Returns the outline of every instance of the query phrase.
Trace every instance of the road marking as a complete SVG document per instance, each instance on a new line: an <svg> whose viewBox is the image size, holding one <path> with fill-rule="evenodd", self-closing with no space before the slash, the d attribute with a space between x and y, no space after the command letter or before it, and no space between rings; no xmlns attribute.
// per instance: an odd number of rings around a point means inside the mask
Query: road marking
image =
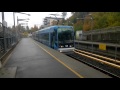
<svg viewBox="0 0 120 90"><path fill-rule="evenodd" d="M85 78L84 77L72 69L60 60L50 53L38 44L34 41L31 39L33 42L34 43L41 48L50 55L56 60L66 67L76 75L81 78Z"/></svg>

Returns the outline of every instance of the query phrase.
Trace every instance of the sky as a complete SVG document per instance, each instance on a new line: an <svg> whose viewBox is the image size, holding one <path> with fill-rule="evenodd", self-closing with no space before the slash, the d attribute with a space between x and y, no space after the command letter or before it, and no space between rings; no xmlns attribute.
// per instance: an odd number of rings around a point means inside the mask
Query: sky
<svg viewBox="0 0 120 90"><path fill-rule="evenodd" d="M20 19L25 19L29 18L29 22L27 22L29 27L30 28L34 26L35 25L39 26L38 27L42 25L43 25L43 19L46 17L50 17L48 16L55 17L49 14L57 14L62 15L62 12L22 12L20 13L15 13L15 25L17 25L17 16L19 20ZM4 16L6 23L7 21L7 26L10 27L12 27L14 25L13 16L13 12L4 12ZM67 14L66 18L69 18L71 16L71 12L67 12ZM0 22L2 22L2 15L1 14L3 13L0 12ZM19 21L19 23L27 23L24 21ZM30 14L31 16L26 15L24 14L20 14L23 13ZM59 17L61 16L56 16Z"/></svg>

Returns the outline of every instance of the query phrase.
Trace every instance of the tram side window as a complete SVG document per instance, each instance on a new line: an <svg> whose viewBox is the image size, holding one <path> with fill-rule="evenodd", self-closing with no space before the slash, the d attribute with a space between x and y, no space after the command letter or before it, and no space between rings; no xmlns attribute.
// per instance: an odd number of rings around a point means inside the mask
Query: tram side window
<svg viewBox="0 0 120 90"><path fill-rule="evenodd" d="M54 31L55 41L57 41L57 31L56 30Z"/></svg>
<svg viewBox="0 0 120 90"><path fill-rule="evenodd" d="M43 39L48 41L49 39L49 33L44 33L43 35Z"/></svg>

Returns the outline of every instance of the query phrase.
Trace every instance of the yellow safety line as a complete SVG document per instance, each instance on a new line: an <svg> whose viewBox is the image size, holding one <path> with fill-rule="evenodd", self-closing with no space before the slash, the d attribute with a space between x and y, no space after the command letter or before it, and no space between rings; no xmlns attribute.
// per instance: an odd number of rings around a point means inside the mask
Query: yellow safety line
<svg viewBox="0 0 120 90"><path fill-rule="evenodd" d="M104 61L101 59L96 58L88 55L84 54L74 51L76 53L81 55L92 59L93 60L95 60L99 62L104 63L111 66L115 67L120 69L120 66L109 62L108 61Z"/></svg>
<svg viewBox="0 0 120 90"><path fill-rule="evenodd" d="M41 48L50 55L56 60L66 67L75 74L79 77L81 78L85 78L84 77L75 71L65 64L60 60L53 55L43 48L38 44L36 43L31 39L33 42Z"/></svg>
<svg viewBox="0 0 120 90"><path fill-rule="evenodd" d="M103 56L91 53L84 51L76 49L74 50L78 51L83 52L83 53L88 54L99 57L105 59L109 61L115 62L120 64L120 60L117 60Z"/></svg>

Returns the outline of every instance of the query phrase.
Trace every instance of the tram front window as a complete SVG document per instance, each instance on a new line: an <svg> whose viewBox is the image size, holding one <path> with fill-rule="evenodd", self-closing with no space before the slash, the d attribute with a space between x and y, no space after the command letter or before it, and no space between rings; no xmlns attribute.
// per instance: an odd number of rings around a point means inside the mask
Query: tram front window
<svg viewBox="0 0 120 90"><path fill-rule="evenodd" d="M58 41L59 47L62 47L60 48L65 47L74 47L74 33L72 28L58 28Z"/></svg>

